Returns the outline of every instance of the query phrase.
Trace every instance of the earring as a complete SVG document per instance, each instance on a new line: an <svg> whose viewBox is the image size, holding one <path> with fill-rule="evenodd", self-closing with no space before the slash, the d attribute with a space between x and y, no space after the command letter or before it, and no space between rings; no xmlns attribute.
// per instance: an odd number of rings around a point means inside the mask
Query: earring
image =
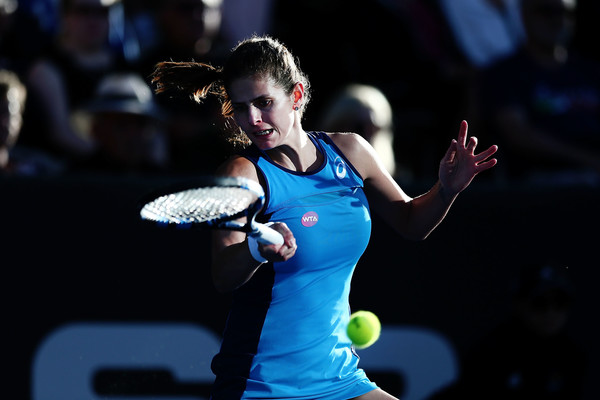
<svg viewBox="0 0 600 400"><path fill-rule="evenodd" d="M296 104L296 106L294 106L294 110L297 111L299 110L299 108Z"/></svg>

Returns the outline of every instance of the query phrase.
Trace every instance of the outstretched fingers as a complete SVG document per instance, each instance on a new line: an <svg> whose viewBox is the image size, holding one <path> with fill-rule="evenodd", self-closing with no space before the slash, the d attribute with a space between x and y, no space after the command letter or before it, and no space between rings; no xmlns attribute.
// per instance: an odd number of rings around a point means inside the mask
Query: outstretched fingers
<svg viewBox="0 0 600 400"><path fill-rule="evenodd" d="M496 165L497 159L489 159L497 150L497 146L492 146L480 153L475 153L479 140L475 137L467 138L468 126L467 122L462 120L457 138L452 140L450 145L440 164L439 173L440 180L444 188L451 193L458 193L466 188L478 173L491 168Z"/></svg>
<svg viewBox="0 0 600 400"><path fill-rule="evenodd" d="M465 147L466 145L466 141L468 130L468 125L467 121L463 120L461 123L458 136L457 138L457 142L461 147Z"/></svg>
<svg viewBox="0 0 600 400"><path fill-rule="evenodd" d="M453 162L457 149L458 145L456 140L452 139L451 143L444 156L443 159L444 162Z"/></svg>
<svg viewBox="0 0 600 400"><path fill-rule="evenodd" d="M487 149L476 155L475 156L477 162L479 162L488 158L492 155L495 154L498 149L498 145L492 145Z"/></svg>
<svg viewBox="0 0 600 400"><path fill-rule="evenodd" d="M493 145L484 151L474 156L475 160L476 167L477 173L488 169L496 165L497 161L498 160L494 158L490 159L488 158L497 152L499 146Z"/></svg>
<svg viewBox="0 0 600 400"><path fill-rule="evenodd" d="M466 147L466 149L469 153L470 154L474 154L476 148L478 143L478 139L474 136L472 136L471 138L470 136L468 143Z"/></svg>

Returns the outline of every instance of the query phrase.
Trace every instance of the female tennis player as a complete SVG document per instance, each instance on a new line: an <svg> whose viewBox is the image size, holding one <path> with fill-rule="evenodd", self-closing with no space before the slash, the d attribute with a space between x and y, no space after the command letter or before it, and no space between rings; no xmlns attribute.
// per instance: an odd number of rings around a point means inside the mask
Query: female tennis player
<svg viewBox="0 0 600 400"><path fill-rule="evenodd" d="M222 292L233 291L233 300L220 351L213 359L212 369L216 376L212 394L212 400L253 399L395 399L370 380L358 365L358 358L345 332L350 313L349 300L350 281L355 267L369 241L371 225L370 209L376 211L403 237L420 240L426 238L443 219L458 194L466 188L477 174L494 166L496 145L476 154L476 137L467 138L467 122L461 123L457 139L453 140L439 166L439 179L427 193L413 198L403 191L386 170L371 145L355 133L306 132L302 126L302 116L310 98L310 85L295 59L281 43L271 37L252 37L236 46L221 69L195 62L164 62L157 64L153 77L157 93L178 89L200 101L211 94L221 97L223 114L235 129L234 138L249 145L218 168L218 175L244 177L260 182L268 198L258 220L269 223L285 237L282 245L263 245L242 232L218 230L214 234L212 271L216 288Z"/></svg>

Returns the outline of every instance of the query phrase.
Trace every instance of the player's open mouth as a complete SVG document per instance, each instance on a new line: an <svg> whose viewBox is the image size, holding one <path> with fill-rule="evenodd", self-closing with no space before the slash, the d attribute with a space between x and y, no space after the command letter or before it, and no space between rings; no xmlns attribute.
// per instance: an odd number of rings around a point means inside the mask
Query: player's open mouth
<svg viewBox="0 0 600 400"><path fill-rule="evenodd" d="M265 136L271 134L273 131L273 129L268 129L260 131L259 131L252 133L256 136Z"/></svg>

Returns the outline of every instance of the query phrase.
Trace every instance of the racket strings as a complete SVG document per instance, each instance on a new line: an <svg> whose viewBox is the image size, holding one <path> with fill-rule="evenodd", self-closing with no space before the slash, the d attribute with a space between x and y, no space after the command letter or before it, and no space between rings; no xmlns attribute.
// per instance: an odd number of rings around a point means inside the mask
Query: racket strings
<svg viewBox="0 0 600 400"><path fill-rule="evenodd" d="M247 189L236 187L206 187L193 189L162 196L147 204L142 210L142 217L160 222L175 223L199 223L231 217L244 212L258 197Z"/></svg>

